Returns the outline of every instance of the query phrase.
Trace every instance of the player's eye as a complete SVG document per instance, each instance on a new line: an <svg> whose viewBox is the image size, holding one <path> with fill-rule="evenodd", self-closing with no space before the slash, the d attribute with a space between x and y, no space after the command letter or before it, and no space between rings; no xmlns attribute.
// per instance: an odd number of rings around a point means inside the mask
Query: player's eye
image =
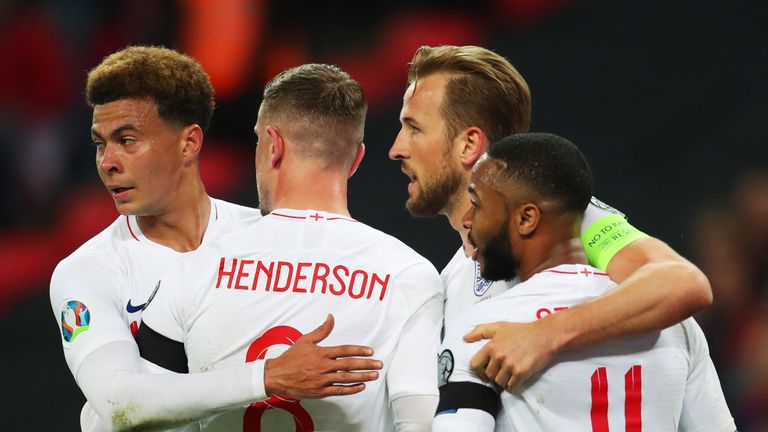
<svg viewBox="0 0 768 432"><path fill-rule="evenodd" d="M99 150L103 149L104 145L105 145L103 141L95 140L91 140L91 145L97 149L98 150Z"/></svg>
<svg viewBox="0 0 768 432"><path fill-rule="evenodd" d="M121 145L130 145L135 143L136 141L134 138L130 137L122 137L120 140Z"/></svg>

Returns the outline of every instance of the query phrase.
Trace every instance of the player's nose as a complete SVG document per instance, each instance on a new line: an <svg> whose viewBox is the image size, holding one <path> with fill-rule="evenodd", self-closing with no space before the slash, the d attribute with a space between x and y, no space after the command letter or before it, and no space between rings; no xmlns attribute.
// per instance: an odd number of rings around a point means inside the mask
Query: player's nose
<svg viewBox="0 0 768 432"><path fill-rule="evenodd" d="M106 144L102 153L98 159L98 167L103 173L118 172L122 172L122 164L119 156L117 152L116 146Z"/></svg>
<svg viewBox="0 0 768 432"><path fill-rule="evenodd" d="M398 160L405 159L409 157L409 151L407 143L404 137L404 132L402 127L396 138L389 151L388 155L391 160Z"/></svg>
<svg viewBox="0 0 768 432"><path fill-rule="evenodd" d="M467 211L462 217L461 222L462 220L462 224L465 229L471 229L472 227L472 221L474 214L474 206L470 206L470 207Z"/></svg>

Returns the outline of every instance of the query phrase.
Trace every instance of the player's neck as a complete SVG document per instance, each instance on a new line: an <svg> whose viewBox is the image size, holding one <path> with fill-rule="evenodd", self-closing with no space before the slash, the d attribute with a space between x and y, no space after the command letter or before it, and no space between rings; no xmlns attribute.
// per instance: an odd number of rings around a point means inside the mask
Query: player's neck
<svg viewBox="0 0 768 432"><path fill-rule="evenodd" d="M302 174L286 175L281 175L275 185L275 195L273 208L310 209L350 216L347 203L347 177L343 174L330 169L322 169L318 167L309 166L300 169L290 170L290 172Z"/></svg>
<svg viewBox="0 0 768 432"><path fill-rule="evenodd" d="M199 178L197 182L190 182L174 194L172 198L173 202L169 205L168 209L159 214L150 216L138 216L137 220L144 236L152 241L180 252L186 252L196 250L200 245L205 232L207 228L211 210L211 202Z"/></svg>
<svg viewBox="0 0 768 432"><path fill-rule="evenodd" d="M521 259L519 271L520 280L524 281L536 274L547 269L566 264L588 264L582 243L578 237L562 239L561 240L553 239L546 242L541 242Z"/></svg>
<svg viewBox="0 0 768 432"><path fill-rule="evenodd" d="M446 208L442 213L447 217L452 228L460 235L465 254L469 257L473 249L468 242L468 236L469 230L464 227L462 221L463 217L471 206L470 197L466 190L467 186L463 183L457 192L452 198Z"/></svg>

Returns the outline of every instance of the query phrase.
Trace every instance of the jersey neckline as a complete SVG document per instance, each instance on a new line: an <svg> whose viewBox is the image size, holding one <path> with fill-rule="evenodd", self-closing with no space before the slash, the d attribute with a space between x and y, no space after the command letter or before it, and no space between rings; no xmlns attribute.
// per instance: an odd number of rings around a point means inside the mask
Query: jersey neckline
<svg viewBox="0 0 768 432"><path fill-rule="evenodd" d="M188 253L186 252L179 252L169 247L156 242L146 237L140 227L136 215L123 215L124 223L127 228L131 241L152 245L156 247L172 250L179 253ZM208 238L210 238L215 225L220 216L217 202L209 196L209 199L211 204L208 223L200 244L196 250L206 244Z"/></svg>
<svg viewBox="0 0 768 432"><path fill-rule="evenodd" d="M298 221L300 220L316 222L329 221L337 221L358 222L358 221L348 216L334 213L310 209L299 209L282 208L274 210L264 217L270 217Z"/></svg>

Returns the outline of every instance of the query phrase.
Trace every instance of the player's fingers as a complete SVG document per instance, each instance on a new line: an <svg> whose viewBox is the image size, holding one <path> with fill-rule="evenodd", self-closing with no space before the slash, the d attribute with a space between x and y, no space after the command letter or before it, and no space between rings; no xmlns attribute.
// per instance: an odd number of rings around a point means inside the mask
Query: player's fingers
<svg viewBox="0 0 768 432"><path fill-rule="evenodd" d="M376 371L369 371L367 372L339 372L327 374L329 384L350 384L374 381L379 378L379 373Z"/></svg>
<svg viewBox="0 0 768 432"><path fill-rule="evenodd" d="M318 327L312 331L304 335L302 338L312 343L318 343L326 338L331 332L334 327L334 318L332 314L328 314L325 321Z"/></svg>
<svg viewBox="0 0 768 432"><path fill-rule="evenodd" d="M358 384L344 385L330 385L318 391L318 398L321 398L329 396L342 396L355 394L363 391L366 387L364 383L356 383Z"/></svg>
<svg viewBox="0 0 768 432"><path fill-rule="evenodd" d="M367 346L353 345L339 345L341 346L323 347L323 355L327 358L334 358L332 359L348 357L367 357L373 355L373 349Z"/></svg>
<svg viewBox="0 0 768 432"><path fill-rule="evenodd" d="M359 358L342 358L330 362L328 371L371 371L383 369L383 363L380 361L375 359Z"/></svg>
<svg viewBox="0 0 768 432"><path fill-rule="evenodd" d="M473 357L470 362L470 366L481 379L487 379L486 372L486 368L490 360L490 355L488 351L488 344L486 346L480 349Z"/></svg>
<svg viewBox="0 0 768 432"><path fill-rule="evenodd" d="M475 342L484 339L490 339L496 334L498 323L491 323L487 324L482 324L475 326L473 330L466 334L463 338L465 342Z"/></svg>
<svg viewBox="0 0 768 432"><path fill-rule="evenodd" d="M502 388L505 388L510 379L513 375L512 370L508 368L501 368L496 376L494 380L497 385Z"/></svg>
<svg viewBox="0 0 768 432"><path fill-rule="evenodd" d="M485 374L487 377L489 381L495 381L500 369L499 364L498 362L497 362L492 358L489 362L485 370Z"/></svg>
<svg viewBox="0 0 768 432"><path fill-rule="evenodd" d="M523 380L523 379L522 375L516 374L512 374L512 375L507 382L506 386L505 386L507 391L509 392L513 392L519 387Z"/></svg>
<svg viewBox="0 0 768 432"><path fill-rule="evenodd" d="M366 387L364 383L359 383L361 384L357 384L349 386L345 386L339 385L334 387L337 396L341 396L353 394L361 392Z"/></svg>

